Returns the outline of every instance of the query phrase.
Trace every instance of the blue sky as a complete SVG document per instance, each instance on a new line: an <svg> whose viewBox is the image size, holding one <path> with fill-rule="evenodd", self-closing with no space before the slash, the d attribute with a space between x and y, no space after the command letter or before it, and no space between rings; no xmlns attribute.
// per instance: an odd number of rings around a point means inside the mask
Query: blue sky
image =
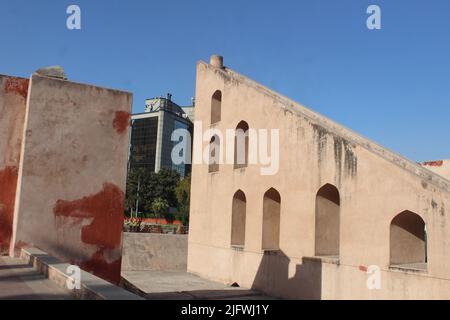
<svg viewBox="0 0 450 320"><path fill-rule="evenodd" d="M0 0L0 33L2 45L0 52L0 73L27 76L40 67L59 64L64 67L70 80L130 91L134 93L134 112L142 112L145 98L172 93L176 102L182 105L189 104L195 88L195 64L197 60L208 60L211 53L223 54L227 66L321 113L383 145L416 161L450 158L450 0L404 0L388 1L340 0L280 1L248 0L167 0L161 1L127 0L71 0L8 1ZM66 27L66 7L71 4L80 5L82 12L82 31L69 31ZM371 4L380 5L382 12L382 30L371 31L366 28L366 9Z"/></svg>

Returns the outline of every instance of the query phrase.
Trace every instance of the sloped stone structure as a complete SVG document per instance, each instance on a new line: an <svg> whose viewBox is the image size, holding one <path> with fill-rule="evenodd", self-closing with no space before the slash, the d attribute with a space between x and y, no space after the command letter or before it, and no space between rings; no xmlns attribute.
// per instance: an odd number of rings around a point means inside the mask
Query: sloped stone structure
<svg viewBox="0 0 450 320"><path fill-rule="evenodd" d="M443 177L382 147L323 116L225 67L199 62L197 66L196 105L196 117L195 134L200 136L208 129L214 128L223 132L227 129L235 129L243 120L252 129L279 129L280 159L279 169L275 175L262 175L258 164L239 166L231 164L220 164L212 171L208 163L194 164L192 175L192 191L188 261L188 271L215 280L261 290L270 295L293 299L450 299L450 181ZM220 107L216 107L218 92L220 92ZM194 142L194 154L198 151L199 145ZM207 147L209 140L205 139L201 145Z"/></svg>
<svg viewBox="0 0 450 320"><path fill-rule="evenodd" d="M0 149L2 157L0 161L0 176L1 194L0 201L2 225L0 233L2 247L9 246L9 255L17 255L21 247L30 246L37 247L60 259L80 266L85 270L117 284L120 279L124 201L126 178L129 127L132 97L129 93L66 81L62 79L34 74L30 80L4 77L0 77Z"/></svg>

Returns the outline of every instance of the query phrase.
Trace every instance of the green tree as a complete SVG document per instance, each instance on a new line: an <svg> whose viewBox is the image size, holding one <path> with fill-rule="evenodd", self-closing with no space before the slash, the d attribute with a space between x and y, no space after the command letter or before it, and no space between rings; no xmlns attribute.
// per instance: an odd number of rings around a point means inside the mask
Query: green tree
<svg viewBox="0 0 450 320"><path fill-rule="evenodd" d="M128 176L127 183L126 201L127 215L136 210L136 203L138 199L139 211L144 212L148 214L153 213L153 202L158 198L165 200L168 204L169 207L178 207L178 203L175 191L176 186L180 180L180 176L177 172L167 169L161 169L158 173L140 168L130 171Z"/></svg>
<svg viewBox="0 0 450 320"><path fill-rule="evenodd" d="M182 224L187 225L189 220L190 200L191 178L192 177L188 176L184 179L179 181L175 189L175 192L178 203L179 218L184 223Z"/></svg>
<svg viewBox="0 0 450 320"><path fill-rule="evenodd" d="M169 204L166 199L165 199L158 197L159 198L155 198L151 206L153 214L154 213L155 214L159 217L166 217L168 214L169 208Z"/></svg>
<svg viewBox="0 0 450 320"><path fill-rule="evenodd" d="M152 190L154 198L160 198L165 199L168 203L170 207L177 207L178 205L177 198L175 193L175 189L180 180L180 176L178 172L171 170L162 168L157 174L154 181L153 190Z"/></svg>

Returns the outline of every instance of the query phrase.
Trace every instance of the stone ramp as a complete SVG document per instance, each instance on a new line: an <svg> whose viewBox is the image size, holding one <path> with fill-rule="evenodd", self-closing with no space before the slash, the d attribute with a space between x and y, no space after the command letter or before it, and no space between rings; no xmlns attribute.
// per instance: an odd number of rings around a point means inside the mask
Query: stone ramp
<svg viewBox="0 0 450 320"><path fill-rule="evenodd" d="M263 300L272 299L271 297L265 296L258 292L253 290L229 286L216 282L211 281L186 272L174 272L154 270L148 271L128 271L122 272L122 283L124 287L149 300L223 300L227 299L236 300Z"/></svg>
<svg viewBox="0 0 450 320"><path fill-rule="evenodd" d="M62 289L44 275L39 272L30 265L24 259L5 257L0 257L0 300L73 300L74 298L69 291Z"/></svg>
<svg viewBox="0 0 450 320"><path fill-rule="evenodd" d="M81 300L143 300L142 298L109 282L83 270L81 270L79 275L81 281L79 289L75 288L70 291L72 295ZM61 288L66 288L69 276L66 272L71 265L47 254L47 253L36 248L22 248L21 257L30 265L56 284Z"/></svg>

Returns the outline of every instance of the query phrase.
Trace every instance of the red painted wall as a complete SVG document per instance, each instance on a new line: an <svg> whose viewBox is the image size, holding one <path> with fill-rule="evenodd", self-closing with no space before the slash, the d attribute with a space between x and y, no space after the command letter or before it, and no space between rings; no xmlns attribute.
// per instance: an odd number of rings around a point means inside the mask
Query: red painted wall
<svg viewBox="0 0 450 320"><path fill-rule="evenodd" d="M105 251L117 249L121 248L121 241L123 221L124 203L125 199L124 194L120 188L112 184L105 183L102 190L97 194L73 201L69 201L59 200L54 207L54 213L56 217L65 217L86 219L92 219L91 224L81 227L81 240L86 244L98 246L98 250L90 258L79 263L84 270L95 273L103 278L115 283L119 283L120 279L120 273L121 257L109 263L105 256Z"/></svg>
<svg viewBox="0 0 450 320"><path fill-rule="evenodd" d="M20 192L16 196L17 207L14 218L13 243L10 249L10 254L16 254L18 249L24 246L34 246L64 261L78 265L83 269L115 284L120 281L124 203L124 192L126 181L128 138L132 97L129 93L33 75L31 79L28 97L28 115L25 125L25 135L21 166L19 172Z"/></svg>
<svg viewBox="0 0 450 320"><path fill-rule="evenodd" d="M9 249L10 241L12 235L12 231L14 210L14 205L17 181L17 174L18 170L17 167L9 166L0 170L0 240L0 253L7 253Z"/></svg>
<svg viewBox="0 0 450 320"><path fill-rule="evenodd" d="M21 78L2 76L0 74L0 253L7 253L9 249L12 232L15 198L18 176L18 172L25 114L29 80Z"/></svg>

